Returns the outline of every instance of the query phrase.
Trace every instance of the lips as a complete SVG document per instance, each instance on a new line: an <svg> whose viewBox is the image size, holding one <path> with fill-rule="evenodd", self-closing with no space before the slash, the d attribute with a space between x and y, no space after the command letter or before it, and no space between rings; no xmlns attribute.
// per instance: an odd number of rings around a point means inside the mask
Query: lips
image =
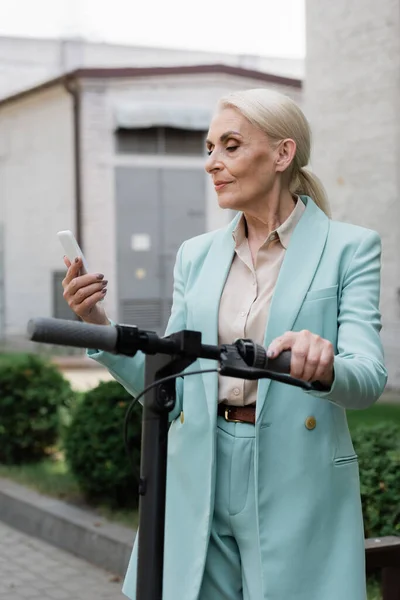
<svg viewBox="0 0 400 600"><path fill-rule="evenodd" d="M233 182L227 181L215 181L214 184L215 190L217 191L223 188L227 185Z"/></svg>

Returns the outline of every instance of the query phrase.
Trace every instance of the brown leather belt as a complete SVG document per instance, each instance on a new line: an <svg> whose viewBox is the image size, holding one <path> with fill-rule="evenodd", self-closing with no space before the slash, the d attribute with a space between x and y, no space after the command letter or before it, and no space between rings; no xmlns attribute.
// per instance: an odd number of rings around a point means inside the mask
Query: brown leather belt
<svg viewBox="0 0 400 600"><path fill-rule="evenodd" d="M218 415L224 417L226 421L231 422L242 422L246 423L255 424L256 416L256 405L238 406L233 406L220 403L218 406Z"/></svg>

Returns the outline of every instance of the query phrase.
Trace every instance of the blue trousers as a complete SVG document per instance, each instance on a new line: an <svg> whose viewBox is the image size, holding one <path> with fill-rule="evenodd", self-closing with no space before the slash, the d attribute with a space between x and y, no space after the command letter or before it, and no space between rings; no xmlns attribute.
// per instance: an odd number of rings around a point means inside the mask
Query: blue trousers
<svg viewBox="0 0 400 600"><path fill-rule="evenodd" d="M227 422L224 418L219 416L217 423L217 472L214 513L203 581L198 600L262 600L262 585L259 541L255 505L254 460L255 428L252 424Z"/></svg>

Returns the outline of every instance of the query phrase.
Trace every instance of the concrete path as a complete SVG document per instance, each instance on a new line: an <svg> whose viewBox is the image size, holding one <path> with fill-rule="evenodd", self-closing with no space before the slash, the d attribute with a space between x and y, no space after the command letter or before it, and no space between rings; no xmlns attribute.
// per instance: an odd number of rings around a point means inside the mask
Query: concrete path
<svg viewBox="0 0 400 600"><path fill-rule="evenodd" d="M65 378L69 380L73 389L77 391L86 391L95 387L102 381L109 381L114 379L106 369L94 368L82 368L80 369L60 369Z"/></svg>
<svg viewBox="0 0 400 600"><path fill-rule="evenodd" d="M121 591L122 582L120 578L99 569L86 562L43 542L16 531L0 522L0 600L127 600Z"/></svg>

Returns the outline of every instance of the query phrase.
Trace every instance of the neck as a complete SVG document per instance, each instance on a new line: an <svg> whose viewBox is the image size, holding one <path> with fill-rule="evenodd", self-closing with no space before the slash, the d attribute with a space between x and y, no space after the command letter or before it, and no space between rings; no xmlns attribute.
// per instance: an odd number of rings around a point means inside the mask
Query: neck
<svg viewBox="0 0 400 600"><path fill-rule="evenodd" d="M284 222L285 222L295 207L295 201L288 189L279 194L275 194L263 199L261 206L247 208L243 211L246 221L249 242L258 243L262 245L271 232L275 230Z"/></svg>

